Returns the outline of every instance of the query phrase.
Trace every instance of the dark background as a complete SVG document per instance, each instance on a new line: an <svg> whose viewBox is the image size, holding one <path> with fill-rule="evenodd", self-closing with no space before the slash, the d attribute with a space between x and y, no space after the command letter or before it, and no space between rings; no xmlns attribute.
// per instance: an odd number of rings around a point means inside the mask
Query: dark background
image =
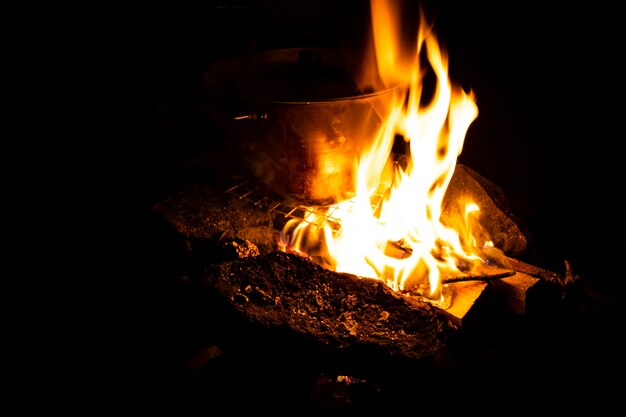
<svg viewBox="0 0 626 417"><path fill-rule="evenodd" d="M459 160L501 187L529 236L528 262L561 273L566 259L587 285L620 305L625 273L620 261L623 256L626 227L622 207L621 100L623 96L619 14L614 6L597 2L586 7L572 5L546 6L540 2L423 2L439 40L449 53L451 79L476 93L479 115L470 128ZM222 147L223 133L199 116L194 105L202 101L204 70L214 61L260 48L298 46L303 42L358 43L368 24L368 1L307 1L301 2L258 0L225 3L209 1L188 6L175 3L153 4L139 10L120 11L107 29L111 42L105 42L114 59L105 65L116 78L110 92L116 93L109 109L121 122L106 140L112 156L108 166L115 181L114 200L129 221L120 233L119 249L127 246L133 266L127 279L139 281L140 295L123 294L140 314L137 320L129 319L128 344L157 327L153 320L166 320L172 306L163 306L165 313L153 313L163 295L150 292L150 282L168 275L168 248L159 245L150 213L152 204L176 189L181 161ZM149 360L156 367L163 349L149 334L139 345L138 361ZM604 352L603 339L589 340L594 355ZM407 19L417 17L415 3L404 1ZM616 332L612 316L603 332ZM598 366L607 367L608 359Z"/></svg>

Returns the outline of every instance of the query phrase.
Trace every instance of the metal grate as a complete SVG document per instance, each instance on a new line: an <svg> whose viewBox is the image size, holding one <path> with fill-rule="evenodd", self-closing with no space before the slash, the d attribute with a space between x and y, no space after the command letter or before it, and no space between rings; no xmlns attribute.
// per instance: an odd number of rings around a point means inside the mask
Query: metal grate
<svg viewBox="0 0 626 417"><path fill-rule="evenodd" d="M329 225L334 232L338 232L341 228L341 224L340 219L351 212L353 208L354 200L348 200L339 204L315 206L308 206L290 202L286 200L280 201L269 197L255 184L247 179L242 181L227 189L226 193L233 195L239 199L246 201L260 208L266 209L273 213L281 216L286 219L295 219L315 225L321 228L325 226ZM390 184L380 184L377 189L370 197L370 203L374 213L379 213L385 195L390 188ZM312 221L313 217L316 221Z"/></svg>

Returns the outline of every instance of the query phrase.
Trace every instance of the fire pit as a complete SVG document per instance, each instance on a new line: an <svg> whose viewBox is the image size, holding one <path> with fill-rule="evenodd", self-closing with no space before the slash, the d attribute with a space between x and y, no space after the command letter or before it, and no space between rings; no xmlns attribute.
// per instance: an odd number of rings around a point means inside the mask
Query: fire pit
<svg viewBox="0 0 626 417"><path fill-rule="evenodd" d="M475 394L474 379L496 379L508 388L491 387L491 392L507 399L507 389L523 385L527 369L558 371L558 381L573 369L585 371L586 365L575 365L571 343L581 343L570 333L577 320L570 321L588 301L582 301L578 278L568 270L558 274L506 256L515 273L484 275L447 283L444 294L452 303L442 306L416 293L394 291L384 282L328 270L307 257L278 250L280 228L290 217L266 200L257 200L252 193L195 182L162 200L153 207L167 237L170 259L176 259L176 279L166 284L172 324L166 345L176 345L173 357L172 392L204 410L219 406L233 407L233 398L245 396L256 410L272 403L291 409L361 409L392 406L397 395L410 396L415 392L439 399L451 384L465 387L459 396ZM482 190L485 202L491 198L481 187L473 170L459 165L452 184L462 189ZM500 238L514 252L524 245L522 234L502 228ZM517 229L511 219L494 204L491 227ZM555 356L552 344L557 343L563 349ZM596 308L606 308L603 301L595 300Z"/></svg>
<svg viewBox="0 0 626 417"><path fill-rule="evenodd" d="M367 409L378 406L386 407L403 399L450 396L477 395L487 387L502 399L514 399L528 381L544 393L552 386L547 373L556 385L580 374L598 375L596 368L609 365L607 357L591 359L586 352L598 353L596 343L611 327L597 326L597 316L611 315L612 299L589 289L564 258L556 270L542 268L525 259L530 237L498 186L468 166L457 162L465 134L476 115L474 97L460 89L448 91L446 71L443 82L430 96L435 104L439 93L460 99L465 111L443 111L443 130L434 134L434 173L423 172L417 178L430 178L424 187L425 206L412 206L412 212L456 230L454 239L439 230L439 224L410 228L406 234L386 236L378 258L358 252L358 238L346 247L366 261L352 271L334 251L341 244L334 240L352 225L345 213L359 212L360 201L377 221L407 218L402 215L383 217L400 183L392 170L399 169L404 184L410 181L411 159L427 167L426 150L409 147L420 135L409 130L410 114L420 115L419 101L409 94L420 87L412 83L389 131L378 162L370 157L367 174L390 179L367 187L366 199L351 201L347 209L340 201L316 205L272 193L228 163L230 147L224 144L231 132L206 123L203 102L184 97L201 122L193 125L179 122L189 114L175 113L172 119L190 130L164 128L175 138L197 135L199 146L173 163L159 197L151 204L151 249L158 247L162 256L151 268L163 280L154 282L165 305L151 306L164 312L154 343L167 359L165 364L156 356L151 363L167 391L206 411L221 406L237 408L232 399L245 400L254 408L321 409ZM431 65L440 70L445 60L430 32L420 34ZM473 204L481 209L478 223L472 223ZM435 239L429 240L414 231L431 230ZM437 250L420 251L424 241ZM460 200L470 195L472 205ZM364 165L373 152L360 160Z"/></svg>

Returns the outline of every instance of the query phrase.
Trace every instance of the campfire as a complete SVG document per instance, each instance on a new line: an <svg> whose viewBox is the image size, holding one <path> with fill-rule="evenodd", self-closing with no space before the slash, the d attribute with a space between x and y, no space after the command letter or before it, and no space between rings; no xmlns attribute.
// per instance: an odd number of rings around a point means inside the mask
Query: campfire
<svg viewBox="0 0 626 417"><path fill-rule="evenodd" d="M420 12L414 36L407 40L398 11L385 1L371 0L371 42L355 63L351 54L352 93L330 98L323 87L302 90L297 97L267 97L282 88L255 90L253 110L230 115L230 103L224 105L226 135L239 137L234 146L225 147L225 159L241 156L233 171L194 179L154 204L152 209L171 228L181 254L175 288L188 301L194 320L180 370L188 380L208 379L212 388L225 384L234 390L254 391L273 370L290 374L283 377L299 380L296 384L281 383L280 387L300 405L345 406L382 391L385 399L394 396L388 393L417 374L426 380L447 373L459 360L459 352L471 352L490 329L511 326L539 305L561 299L579 279L565 259L561 272L545 269L522 260L528 243L523 225L512 211L501 188L475 170L459 162L468 129L480 114L476 93L458 86L448 73L448 54L436 35L435 25ZM328 51L315 48L298 48L264 54L270 60L295 57L298 75L308 77L324 64ZM238 362L237 371L249 371L240 377L221 367L226 360ZM250 74L249 69L230 72L234 67L228 62L227 76ZM253 83L268 80L255 72ZM214 81L216 74L211 68L205 74ZM218 323L207 324L207 319L219 317Z"/></svg>
<svg viewBox="0 0 626 417"><path fill-rule="evenodd" d="M400 9L381 1L371 1L371 42L350 74L358 91L369 92L346 97L319 98L301 85L325 89L325 82L335 87L338 83L317 76L327 70L323 66L330 53L312 48L278 52L266 59L273 65L268 69L253 61L253 86L243 93L266 102L268 96L294 95L296 89L306 90L308 95L300 99L281 99L283 107L257 107L254 113L234 116L237 125L243 120L253 120L251 135L240 148L245 152L250 183L237 184L227 189L228 193L284 216L287 221L281 228L277 249L304 256L329 270L382 281L395 292L424 299L447 311L454 304L450 283L497 280L516 275L515 261L504 254L524 251L525 238L511 218L487 207L505 203L493 203L480 186L467 187L470 178L486 183L477 173L457 164L468 128L479 114L473 90L466 91L449 79L447 53L439 43L433 27L421 12L414 39L403 39ZM287 71L275 63L280 56L293 57L295 70L291 74L298 83L282 94L266 87L276 85L271 76L260 76L255 73L275 71L282 75ZM279 121L279 129L264 130L271 120L284 116L287 122ZM498 230L493 225L498 217L506 217L507 230ZM450 188L456 169L464 170ZM564 281L575 280L568 268ZM270 193L277 195L278 201L268 202ZM271 148L268 156L264 154L264 146ZM310 205L325 200L330 203ZM304 130L300 125L313 125Z"/></svg>

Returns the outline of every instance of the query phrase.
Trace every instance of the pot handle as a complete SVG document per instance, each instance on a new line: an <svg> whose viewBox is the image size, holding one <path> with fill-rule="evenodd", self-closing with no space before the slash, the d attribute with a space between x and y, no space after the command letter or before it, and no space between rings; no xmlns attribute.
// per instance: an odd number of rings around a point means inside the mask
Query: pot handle
<svg viewBox="0 0 626 417"><path fill-rule="evenodd" d="M238 115L233 117L233 120L237 121L242 120L265 120L268 118L268 114L265 112L258 114L257 113L253 113Z"/></svg>

